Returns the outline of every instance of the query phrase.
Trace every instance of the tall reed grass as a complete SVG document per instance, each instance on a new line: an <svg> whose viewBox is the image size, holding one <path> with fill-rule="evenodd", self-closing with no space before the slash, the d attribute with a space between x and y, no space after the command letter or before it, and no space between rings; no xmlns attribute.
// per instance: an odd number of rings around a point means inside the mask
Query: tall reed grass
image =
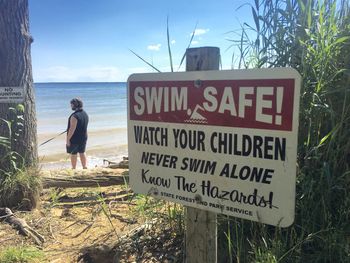
<svg viewBox="0 0 350 263"><path fill-rule="evenodd" d="M350 262L350 85L350 2L345 0L256 0L250 5L254 22L253 26L244 22L241 30L230 40L240 53L234 54L235 65L239 68L282 67L292 67L298 70L303 79L301 95L298 154L298 164L296 203L296 216L294 225L286 229L274 227L232 218L222 218L220 239L226 241L221 243L220 262Z"/></svg>

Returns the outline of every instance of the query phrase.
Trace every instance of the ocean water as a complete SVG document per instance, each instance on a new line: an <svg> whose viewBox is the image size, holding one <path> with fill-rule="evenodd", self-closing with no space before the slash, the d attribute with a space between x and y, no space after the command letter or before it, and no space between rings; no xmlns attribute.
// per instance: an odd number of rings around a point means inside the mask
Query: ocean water
<svg viewBox="0 0 350 263"><path fill-rule="evenodd" d="M117 161L127 154L127 96L126 83L34 83L35 90L38 133L38 142L40 144L66 130L68 118L72 112L70 105L70 99L77 97L81 98L84 104L83 108L89 114L88 138L87 151L89 166L102 165L104 159L112 161ZM38 148L41 163L45 166L54 166L58 168L69 165L69 156L65 152L65 134L64 134Z"/></svg>

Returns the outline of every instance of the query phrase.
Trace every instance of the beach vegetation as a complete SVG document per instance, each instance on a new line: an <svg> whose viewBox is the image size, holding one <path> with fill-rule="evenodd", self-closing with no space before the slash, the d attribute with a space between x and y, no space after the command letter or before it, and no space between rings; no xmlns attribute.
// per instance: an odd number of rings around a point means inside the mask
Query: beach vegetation
<svg viewBox="0 0 350 263"><path fill-rule="evenodd" d="M241 30L232 32L231 44L239 51L232 56L236 68L254 68L293 67L302 75L298 153L298 167L296 187L296 215L294 224L288 228L284 229L233 218L221 217L219 236L226 242L221 242L222 250L219 254L231 257L238 262L350 262L350 241L349 237L350 223L350 186L349 182L350 168L350 9L350 1L322 0L317 1L277 0L254 0L250 5L254 24L243 23Z"/></svg>
<svg viewBox="0 0 350 263"><path fill-rule="evenodd" d="M96 198L99 203L99 207L98 211L101 211L106 217L115 234L118 238L119 240L119 236L117 231L114 225L113 226L112 217L112 213L109 206L108 207L107 203L106 203L104 198L100 187L98 187L99 192L96 197Z"/></svg>
<svg viewBox="0 0 350 263"><path fill-rule="evenodd" d="M23 105L20 104L15 107L9 107L10 117L8 120L0 119L0 125L5 128L1 129L6 132L0 136L0 148L3 155L0 159L0 207L4 206L12 208L17 206L23 209L31 209L36 206L41 187L40 179L38 169L37 167L26 167L24 158L14 149L14 145L19 140L20 140L23 133L24 127L23 119L24 109Z"/></svg>
<svg viewBox="0 0 350 263"><path fill-rule="evenodd" d="M154 198L146 195L137 194L134 200L135 202L135 206L131 207L131 212L134 217L141 218L146 221L151 221L157 219L162 219L162 222L168 226L176 235L182 235L184 232L184 216L185 210L183 206L178 204L159 199Z"/></svg>
<svg viewBox="0 0 350 263"><path fill-rule="evenodd" d="M3 172L8 171L13 171L24 165L24 159L14 149L14 145L19 139L20 141L20 136L23 132L24 123L23 122L23 118L24 108L22 104L19 104L15 107L9 107L8 109L9 115L9 119L4 119L0 118L0 125L2 133L0 137L0 144L2 155L0 159L0 168Z"/></svg>
<svg viewBox="0 0 350 263"><path fill-rule="evenodd" d="M0 191L0 207L7 207L11 208L15 207L24 210L30 210L36 207L39 199L41 188L41 181L39 175L39 171L34 168L21 168L23 169L18 169L14 172L10 174L1 174Z"/></svg>
<svg viewBox="0 0 350 263"><path fill-rule="evenodd" d="M156 218L159 213L163 207L163 201L159 199L156 199L146 195L137 194L134 199L135 201L135 206L133 207L132 208L131 212L136 216L142 217L147 220L148 219Z"/></svg>
<svg viewBox="0 0 350 263"><path fill-rule="evenodd" d="M48 208L52 208L56 206L59 202L60 199L65 193L59 189L55 188L51 188L49 192L49 200L50 200Z"/></svg>
<svg viewBox="0 0 350 263"><path fill-rule="evenodd" d="M44 252L34 247L24 246L20 247L10 247L3 249L0 252L0 263L38 263L45 262L45 257Z"/></svg>

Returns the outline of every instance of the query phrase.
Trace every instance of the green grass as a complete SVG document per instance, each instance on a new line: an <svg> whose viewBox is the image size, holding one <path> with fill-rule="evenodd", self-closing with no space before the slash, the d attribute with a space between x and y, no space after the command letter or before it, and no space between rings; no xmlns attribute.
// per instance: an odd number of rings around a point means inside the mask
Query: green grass
<svg viewBox="0 0 350 263"><path fill-rule="evenodd" d="M171 229L179 235L182 235L184 232L184 208L182 205L155 198L149 196L137 194L134 200L135 206L131 207L131 212L133 217L142 218L143 220L150 221L157 218L160 219L166 219L162 221L168 225Z"/></svg>
<svg viewBox="0 0 350 263"><path fill-rule="evenodd" d="M0 263L40 263L45 262L45 256L43 252L33 247L9 247L0 251Z"/></svg>
<svg viewBox="0 0 350 263"><path fill-rule="evenodd" d="M0 206L7 207L17 207L25 209L30 209L35 208L39 197L41 186L41 182L38 170L34 168L22 168L14 171L3 176L2 177L0 173Z"/></svg>
<svg viewBox="0 0 350 263"><path fill-rule="evenodd" d="M135 202L135 206L133 207L132 208L131 212L135 215L141 217L145 219L150 219L154 218L158 216L160 211L163 209L164 202L162 200L156 199L145 195L137 194L134 200Z"/></svg>

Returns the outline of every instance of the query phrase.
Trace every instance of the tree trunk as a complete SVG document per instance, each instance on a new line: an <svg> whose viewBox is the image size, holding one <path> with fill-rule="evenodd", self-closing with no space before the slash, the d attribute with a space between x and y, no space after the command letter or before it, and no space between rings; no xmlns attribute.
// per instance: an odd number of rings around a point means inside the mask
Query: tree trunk
<svg viewBox="0 0 350 263"><path fill-rule="evenodd" d="M19 134L19 139L13 142L11 150L17 152L24 158L26 166L32 166L37 164L38 155L37 152L37 133L35 105L33 85L30 47L33 40L29 33L29 23L28 0L0 0L0 87L24 87L24 96L23 131ZM17 105L10 103L0 103L0 118L7 120L10 118L10 113L9 108ZM0 136L8 136L8 130L3 121L0 125ZM0 157L4 155L3 149L0 149Z"/></svg>

